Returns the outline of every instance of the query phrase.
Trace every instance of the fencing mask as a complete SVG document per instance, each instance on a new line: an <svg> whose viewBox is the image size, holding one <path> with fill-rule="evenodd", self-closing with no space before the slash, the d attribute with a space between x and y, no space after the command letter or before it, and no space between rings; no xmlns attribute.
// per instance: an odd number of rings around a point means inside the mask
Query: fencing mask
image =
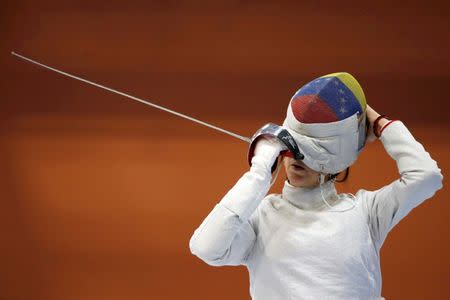
<svg viewBox="0 0 450 300"><path fill-rule="evenodd" d="M286 117L282 126L292 135L304 157L303 162L310 168L318 172L332 174L339 173L355 162L357 157L365 145L366 133L366 102L364 93L359 83L351 74L344 72L330 74L314 79L300 88L291 99L287 111Z"/></svg>

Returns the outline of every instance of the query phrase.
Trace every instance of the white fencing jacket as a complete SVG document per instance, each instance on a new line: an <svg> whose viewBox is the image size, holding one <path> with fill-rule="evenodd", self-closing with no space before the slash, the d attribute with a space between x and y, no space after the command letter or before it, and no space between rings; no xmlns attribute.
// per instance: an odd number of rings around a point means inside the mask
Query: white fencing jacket
<svg viewBox="0 0 450 300"><path fill-rule="evenodd" d="M359 190L356 195L356 207L344 212L331 212L321 199L319 188L301 188L292 186L286 180L281 194L266 195L270 187L271 174L254 164L237 182L214 208L190 238L190 251L211 266L231 265L246 265L250 276L250 293L253 300L323 299L382 299L381 290L380 249L389 231L414 208L435 194L442 186L442 174L436 163L401 121L394 121L385 128L380 139L386 151L396 162L400 176L397 180L375 191ZM330 199L337 194L333 181L323 184L325 198ZM337 209L343 209L349 206L349 201L336 199L331 205Z"/></svg>

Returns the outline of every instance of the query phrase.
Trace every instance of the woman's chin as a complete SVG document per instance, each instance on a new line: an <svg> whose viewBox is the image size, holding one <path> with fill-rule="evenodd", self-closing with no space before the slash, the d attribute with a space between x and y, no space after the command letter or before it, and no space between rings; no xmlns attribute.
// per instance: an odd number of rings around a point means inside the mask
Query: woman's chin
<svg viewBox="0 0 450 300"><path fill-rule="evenodd" d="M311 184L311 181L309 177L310 176L312 176L306 172L289 172L288 174L289 182L292 186L299 187L311 187L315 184Z"/></svg>
<svg viewBox="0 0 450 300"><path fill-rule="evenodd" d="M290 177L289 175L289 183L294 186L296 187L300 187L304 186L305 182L304 177L297 175L298 174L292 175L292 173Z"/></svg>

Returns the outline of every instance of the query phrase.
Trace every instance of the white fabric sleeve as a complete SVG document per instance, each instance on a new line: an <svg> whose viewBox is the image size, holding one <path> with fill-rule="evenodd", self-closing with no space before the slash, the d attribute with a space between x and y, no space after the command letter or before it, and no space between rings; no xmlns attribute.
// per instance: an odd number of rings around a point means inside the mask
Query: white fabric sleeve
<svg viewBox="0 0 450 300"><path fill-rule="evenodd" d="M256 209L269 190L272 176L269 170L271 163L266 161L264 156L257 155L252 158L252 165L249 171L246 172L226 194L210 213L196 230L190 240L189 246L192 253L197 256L209 265L217 266L228 265L238 265L245 264L247 256L249 255L256 238L254 222L257 218L257 211ZM278 153L274 152L275 158Z"/></svg>
<svg viewBox="0 0 450 300"><path fill-rule="evenodd" d="M363 190L363 207L366 211L368 215L371 232L377 250L380 249L390 230L413 209L427 199L431 198L437 190L441 189L443 177L440 169L437 165L436 161L431 158L429 154L419 142L415 140L411 133L401 121L397 120L387 126L383 131L380 139L386 151L391 158L395 160L400 176L397 180L375 191L367 191Z"/></svg>

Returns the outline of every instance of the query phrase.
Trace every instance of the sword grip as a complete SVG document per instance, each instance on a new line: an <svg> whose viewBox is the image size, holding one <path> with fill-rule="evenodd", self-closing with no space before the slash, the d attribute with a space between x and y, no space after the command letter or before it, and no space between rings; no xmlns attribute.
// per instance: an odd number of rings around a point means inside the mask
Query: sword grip
<svg viewBox="0 0 450 300"><path fill-rule="evenodd" d="M268 123L262 127L252 136L247 156L249 165L251 165L251 160L254 154L255 149L258 139L266 137L275 138L284 146L284 149L280 152L280 156L292 157L297 160L304 160L304 155L300 151L294 139L287 130L280 126L272 123ZM274 170L272 166L272 172L276 169L276 165Z"/></svg>

